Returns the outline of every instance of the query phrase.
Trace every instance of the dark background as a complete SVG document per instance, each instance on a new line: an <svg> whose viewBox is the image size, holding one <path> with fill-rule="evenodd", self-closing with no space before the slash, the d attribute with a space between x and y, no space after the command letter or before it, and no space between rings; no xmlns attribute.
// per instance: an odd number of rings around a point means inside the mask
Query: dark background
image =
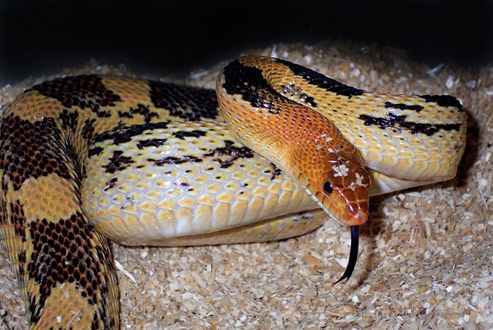
<svg viewBox="0 0 493 330"><path fill-rule="evenodd" d="M412 59L434 65L444 62L451 62L464 67L476 67L493 62L493 1L386 1L289 1L231 1L227 3L207 1L135 1L131 3L103 1L44 1L0 0L0 85L39 75L52 73L69 66L85 63L92 57L104 64L126 64L132 71L160 75L172 74L181 75L188 73L192 68L212 64L221 59L233 57L246 48L270 45L275 42L302 42L313 43L328 39L343 39L359 42L394 46L405 50Z"/></svg>

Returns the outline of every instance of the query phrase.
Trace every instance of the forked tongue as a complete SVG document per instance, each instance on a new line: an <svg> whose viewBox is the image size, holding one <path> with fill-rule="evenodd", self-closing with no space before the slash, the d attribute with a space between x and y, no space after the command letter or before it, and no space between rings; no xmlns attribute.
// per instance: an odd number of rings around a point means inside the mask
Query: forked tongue
<svg viewBox="0 0 493 330"><path fill-rule="evenodd" d="M359 226L351 226L351 243L349 259L345 271L340 279L333 284L336 284L345 279L346 281L347 282L351 276L356 264L358 255L359 241Z"/></svg>

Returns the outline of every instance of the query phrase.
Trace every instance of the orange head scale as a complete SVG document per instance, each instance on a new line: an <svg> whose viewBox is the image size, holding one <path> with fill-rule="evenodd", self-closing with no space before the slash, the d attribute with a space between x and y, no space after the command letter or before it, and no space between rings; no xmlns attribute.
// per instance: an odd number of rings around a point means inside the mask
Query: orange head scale
<svg viewBox="0 0 493 330"><path fill-rule="evenodd" d="M327 150L327 159L320 170L323 171L321 175L311 178L309 185L323 209L336 221L344 225L353 226L364 224L368 218L368 206L370 178L365 168L362 164L358 156L358 152L350 154L344 150L339 150L334 147L329 147Z"/></svg>

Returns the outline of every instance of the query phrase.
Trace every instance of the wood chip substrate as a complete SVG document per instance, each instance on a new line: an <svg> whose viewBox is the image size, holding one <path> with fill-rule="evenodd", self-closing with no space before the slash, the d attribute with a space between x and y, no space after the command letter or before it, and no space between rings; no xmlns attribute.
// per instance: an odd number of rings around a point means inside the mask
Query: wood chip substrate
<svg viewBox="0 0 493 330"><path fill-rule="evenodd" d="M350 85L370 91L417 94L451 94L461 99L468 114L468 134L467 147L457 178L447 182L372 198L370 221L362 227L359 258L355 272L347 283L332 284L342 275L349 253L350 233L348 229L328 221L323 227L308 235L279 242L185 248L130 248L113 244L121 294L121 329L304 329L336 328L351 329L370 328L389 329L486 329L493 327L493 65L477 69L458 68L451 63L438 63L433 67L410 61L403 52L379 46L358 45L339 41L313 45L274 45L266 49L249 50L244 53L274 56L304 65ZM25 329L28 324L22 298L2 241L0 245L0 329ZM55 76L88 73L135 75L124 67L110 67L92 62L80 67L68 69ZM185 83L213 87L217 72L229 59L225 59L216 67L193 70ZM0 91L0 104L5 106L26 88L54 76L30 79L14 86L6 85Z"/></svg>

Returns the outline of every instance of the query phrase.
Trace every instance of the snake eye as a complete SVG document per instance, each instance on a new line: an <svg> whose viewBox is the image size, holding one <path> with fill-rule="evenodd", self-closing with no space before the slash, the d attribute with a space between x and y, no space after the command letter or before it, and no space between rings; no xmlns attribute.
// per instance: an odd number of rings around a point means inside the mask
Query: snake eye
<svg viewBox="0 0 493 330"><path fill-rule="evenodd" d="M323 186L323 190L327 193L329 194L330 193L333 191L333 187L331 183L327 181L326 181Z"/></svg>

